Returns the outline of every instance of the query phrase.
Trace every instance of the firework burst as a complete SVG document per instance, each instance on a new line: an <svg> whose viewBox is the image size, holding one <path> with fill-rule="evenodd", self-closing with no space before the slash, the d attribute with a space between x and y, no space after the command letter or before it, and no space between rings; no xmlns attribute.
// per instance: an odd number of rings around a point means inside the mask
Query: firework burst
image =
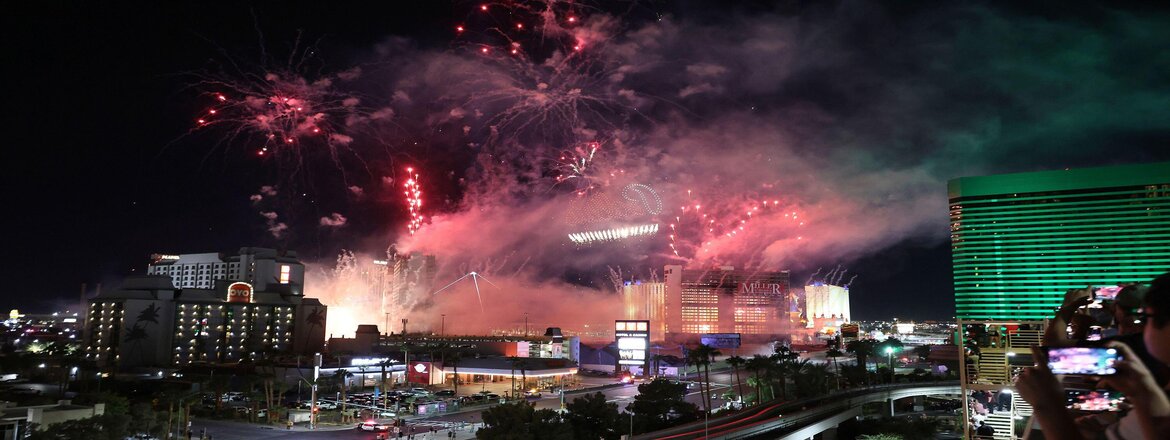
<svg viewBox="0 0 1170 440"><path fill-rule="evenodd" d="M422 192L420 185L420 174L414 171L412 167L407 168L408 177L404 185L404 194L409 213L408 228L410 235L414 235L422 226L424 222L424 218L421 212L423 203Z"/></svg>

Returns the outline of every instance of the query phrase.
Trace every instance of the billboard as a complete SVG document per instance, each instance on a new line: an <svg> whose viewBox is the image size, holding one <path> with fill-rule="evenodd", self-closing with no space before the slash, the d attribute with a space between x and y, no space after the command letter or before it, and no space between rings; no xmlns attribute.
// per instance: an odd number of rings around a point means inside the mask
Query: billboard
<svg viewBox="0 0 1170 440"><path fill-rule="evenodd" d="M647 351L649 347L650 337L648 320L617 320L615 324L615 338L618 350L618 357L617 361L619 365L625 365L646 366L648 358Z"/></svg>
<svg viewBox="0 0 1170 440"><path fill-rule="evenodd" d="M701 344L720 349L730 349L739 348L741 345L741 333L716 333L714 334L701 334L700 337Z"/></svg>
<svg viewBox="0 0 1170 440"><path fill-rule="evenodd" d="M229 285L228 289L227 302L232 303L252 303L252 296L253 288L250 284L242 282L236 282Z"/></svg>
<svg viewBox="0 0 1170 440"><path fill-rule="evenodd" d="M431 362L425 362L411 361L409 367L406 372L408 382L411 383L430 384L430 379L432 365Z"/></svg>

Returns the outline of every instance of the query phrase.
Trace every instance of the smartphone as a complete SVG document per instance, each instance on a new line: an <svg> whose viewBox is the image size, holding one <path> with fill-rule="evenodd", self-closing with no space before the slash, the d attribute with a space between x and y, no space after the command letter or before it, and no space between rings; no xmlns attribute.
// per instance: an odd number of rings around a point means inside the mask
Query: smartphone
<svg viewBox="0 0 1170 440"><path fill-rule="evenodd" d="M1123 288L1123 286L1116 286L1095 287L1092 289L1093 295L1093 300L1098 303L1102 301L1114 301L1117 295Z"/></svg>
<svg viewBox="0 0 1170 440"><path fill-rule="evenodd" d="M1048 365L1053 374L1106 376L1117 373L1114 365L1121 357L1115 348L1101 347L1047 347Z"/></svg>
<svg viewBox="0 0 1170 440"><path fill-rule="evenodd" d="M1106 411L1120 411L1120 405L1125 399L1123 395L1117 391L1066 389L1066 407L1073 410L1097 412Z"/></svg>

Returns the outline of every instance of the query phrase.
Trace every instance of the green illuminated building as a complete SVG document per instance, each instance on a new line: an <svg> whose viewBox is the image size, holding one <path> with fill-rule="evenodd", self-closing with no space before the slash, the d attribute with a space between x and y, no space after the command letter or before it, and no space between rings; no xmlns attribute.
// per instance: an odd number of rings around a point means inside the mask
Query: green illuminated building
<svg viewBox="0 0 1170 440"><path fill-rule="evenodd" d="M1051 317L1067 289L1132 282L1146 282L1170 269L1170 162L1160 163L959 178L948 182L957 319L972 320L1033 320Z"/></svg>

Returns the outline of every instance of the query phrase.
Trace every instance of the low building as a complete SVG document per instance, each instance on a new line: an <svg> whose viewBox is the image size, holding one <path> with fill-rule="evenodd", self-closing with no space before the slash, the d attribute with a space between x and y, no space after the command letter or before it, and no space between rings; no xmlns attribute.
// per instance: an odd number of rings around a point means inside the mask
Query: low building
<svg viewBox="0 0 1170 440"><path fill-rule="evenodd" d="M42 430L51 425L73 420L78 420L103 415L105 404L100 403L93 406L77 405L72 404L70 400L61 400L55 404L27 406L14 406L9 402L0 402L0 440L17 440L25 438L33 429Z"/></svg>

